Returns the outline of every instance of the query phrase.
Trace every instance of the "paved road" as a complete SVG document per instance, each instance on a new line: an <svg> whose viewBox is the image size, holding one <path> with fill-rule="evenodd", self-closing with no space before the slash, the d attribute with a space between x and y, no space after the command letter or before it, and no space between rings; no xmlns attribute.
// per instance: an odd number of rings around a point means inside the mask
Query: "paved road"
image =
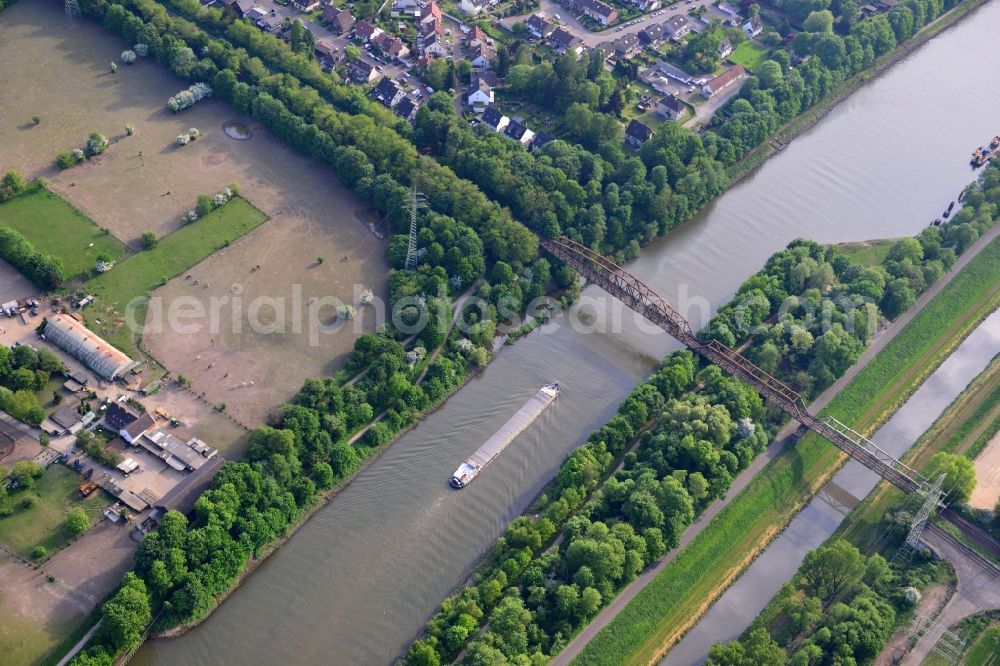
<svg viewBox="0 0 1000 666"><path fill-rule="evenodd" d="M935 620L935 624L923 634L914 647L902 660L903 666L918 666L929 656L943 629L976 612L1000 608L1000 585L995 577L990 574L981 566L935 532L929 531L924 533L923 539L941 557L951 563L955 570L957 581L956 590Z"/></svg>
<svg viewBox="0 0 1000 666"><path fill-rule="evenodd" d="M681 538L679 547L671 551L660 561L647 570L631 583L607 606L556 656L550 662L550 666L564 666L570 663L599 631L609 624L636 595L669 564L681 549L685 548L726 505L743 490L753 477L784 448L790 436L798 426L798 422L791 422L782 429L768 447L744 470L735 479L726 497L713 503L686 529ZM814 414L825 407L913 318L920 311L946 286L963 267L994 239L1000 236L1000 224L996 224L958 259L952 269L921 295L910 309L879 332L855 364L839 379L816 398L809 406Z"/></svg>
<svg viewBox="0 0 1000 666"><path fill-rule="evenodd" d="M551 20L558 14L560 18L556 21L580 40L585 46L592 47L614 40L630 33L637 33L649 25L655 23L663 23L673 15L683 15L703 5L712 6L710 0L698 0L689 5L681 2L666 7L662 14L655 16L660 10L636 18L638 23L618 30L620 26L614 26L602 31L592 31L581 23L574 14L553 0L541 0L537 13ZM507 17L501 20L501 24L509 28L514 24L527 19L531 13L518 16ZM698 26L697 19L688 17L692 24Z"/></svg>

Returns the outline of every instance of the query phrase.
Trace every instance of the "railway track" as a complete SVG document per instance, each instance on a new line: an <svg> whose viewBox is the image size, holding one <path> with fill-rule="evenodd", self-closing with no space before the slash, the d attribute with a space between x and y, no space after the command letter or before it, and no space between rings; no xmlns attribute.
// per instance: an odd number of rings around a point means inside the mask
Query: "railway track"
<svg viewBox="0 0 1000 666"><path fill-rule="evenodd" d="M983 555L977 550L960 541L944 528L932 522L928 522L926 526L926 531L933 533L959 551L994 577L1000 577L1000 567L994 562ZM965 533L971 537L968 532Z"/></svg>
<svg viewBox="0 0 1000 666"><path fill-rule="evenodd" d="M981 527L973 523L957 512L949 508L940 511L939 515L953 524L969 537L991 554L995 558L1000 559L1000 544L993 537L993 536Z"/></svg>

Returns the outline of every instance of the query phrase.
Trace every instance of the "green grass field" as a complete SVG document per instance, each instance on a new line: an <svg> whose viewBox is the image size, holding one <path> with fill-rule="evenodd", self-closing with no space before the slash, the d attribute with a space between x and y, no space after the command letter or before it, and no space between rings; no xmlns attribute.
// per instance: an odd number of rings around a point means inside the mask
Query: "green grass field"
<svg viewBox="0 0 1000 666"><path fill-rule="evenodd" d="M844 454L812 432L794 447L788 448L771 461L709 525L586 646L574 664L646 664L679 639L768 542L781 531L803 503L838 468ZM994 287L1000 280L1000 239L995 240L973 259L823 411L866 433L884 422L978 323L1000 305L1000 293Z"/></svg>
<svg viewBox="0 0 1000 666"><path fill-rule="evenodd" d="M767 59L769 51L765 48L749 40L740 43L733 51L727 59L738 64L743 64L746 69L754 73L762 62Z"/></svg>
<svg viewBox="0 0 1000 666"><path fill-rule="evenodd" d="M101 231L93 222L57 195L38 185L32 185L27 192L0 205L0 223L18 231L40 252L57 258L61 261L68 280L87 275L94 268L97 256L103 253L109 255L116 261L128 253L127 247L114 237Z"/></svg>
<svg viewBox="0 0 1000 666"><path fill-rule="evenodd" d="M996 666L1000 665L1000 626L994 626L984 632L978 642L973 645L964 661L965 666Z"/></svg>
<svg viewBox="0 0 1000 666"><path fill-rule="evenodd" d="M895 244L898 239L882 239L869 241L853 243L845 243L834 246L837 253L848 257L865 266L873 266L882 264L890 248Z"/></svg>
<svg viewBox="0 0 1000 666"><path fill-rule="evenodd" d="M134 300L147 296L151 291L176 275L189 269L215 252L259 226L269 218L242 198L236 197L204 217L162 238L153 249L135 253L119 263L110 271L84 282L83 289L97 297L96 303L85 311L87 326L127 353L133 349L132 332L125 323L124 313L127 305ZM144 320L144 305L136 311L138 320Z"/></svg>
<svg viewBox="0 0 1000 666"><path fill-rule="evenodd" d="M49 467L37 481L33 489L16 491L0 501L0 508L12 508L14 512L11 517L0 519L0 541L26 558L30 557L31 551L38 545L44 546L51 554L71 541L71 536L64 523L66 514L74 507L81 506L87 511L93 526L100 518L100 512L108 504L101 490L86 499L81 499L76 490L81 478L65 466L57 464ZM34 507L27 509L20 505L28 494L35 495L40 499Z"/></svg>

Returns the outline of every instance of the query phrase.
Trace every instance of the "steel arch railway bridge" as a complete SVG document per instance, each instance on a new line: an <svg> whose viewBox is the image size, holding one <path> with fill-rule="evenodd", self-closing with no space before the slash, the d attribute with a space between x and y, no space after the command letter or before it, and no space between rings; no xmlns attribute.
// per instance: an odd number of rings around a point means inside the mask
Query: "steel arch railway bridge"
<svg viewBox="0 0 1000 666"><path fill-rule="evenodd" d="M798 393L760 368L737 351L715 340L704 342L696 337L688 321L663 298L642 281L614 262L583 245L565 237L554 239L540 239L541 247L681 342L686 346L720 368L750 385L784 411L793 419L824 437L846 453L907 493L933 494L939 508L946 509L938 488L930 481L863 436L831 417L821 419L810 414L804 402ZM973 535L967 521L952 520L952 516L959 517L950 510L944 510L941 515L999 556L1000 546L987 535L988 542L981 542L982 534Z"/></svg>

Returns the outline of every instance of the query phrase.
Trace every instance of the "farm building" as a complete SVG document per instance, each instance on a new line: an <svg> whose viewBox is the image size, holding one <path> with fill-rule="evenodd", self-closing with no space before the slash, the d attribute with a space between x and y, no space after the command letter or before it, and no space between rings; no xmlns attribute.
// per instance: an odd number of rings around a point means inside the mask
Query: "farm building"
<svg viewBox="0 0 1000 666"><path fill-rule="evenodd" d="M112 346L87 328L82 323L67 315L58 314L46 321L44 335L48 340L79 360L105 380L113 380L121 376L138 364L122 352Z"/></svg>

